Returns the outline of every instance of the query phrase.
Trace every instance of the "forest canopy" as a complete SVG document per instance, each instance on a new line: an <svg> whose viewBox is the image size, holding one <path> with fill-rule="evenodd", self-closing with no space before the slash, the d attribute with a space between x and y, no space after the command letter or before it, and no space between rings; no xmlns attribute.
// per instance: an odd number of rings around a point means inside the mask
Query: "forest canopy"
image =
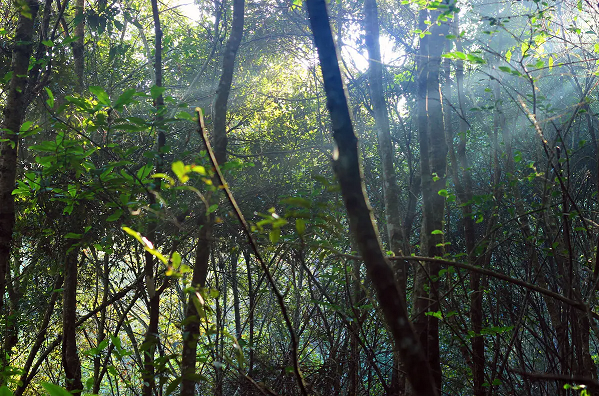
<svg viewBox="0 0 599 396"><path fill-rule="evenodd" d="M189 3L172 0L0 0L0 395L216 395L599 395L599 129L599 4L581 0L488 1L426 0L195 0Z"/></svg>

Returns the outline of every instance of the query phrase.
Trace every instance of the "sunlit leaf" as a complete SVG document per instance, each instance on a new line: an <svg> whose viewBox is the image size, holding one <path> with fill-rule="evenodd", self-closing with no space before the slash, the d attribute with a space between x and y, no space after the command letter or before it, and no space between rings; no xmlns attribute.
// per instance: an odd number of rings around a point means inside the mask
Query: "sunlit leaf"
<svg viewBox="0 0 599 396"><path fill-rule="evenodd" d="M109 96L103 88L98 86L90 86L89 88L90 92L96 96L98 100L98 102L105 105L110 106L110 100Z"/></svg>
<svg viewBox="0 0 599 396"><path fill-rule="evenodd" d="M72 394L63 388L59 386L46 382L42 382L42 384L43 388L47 391L50 396L72 396Z"/></svg>

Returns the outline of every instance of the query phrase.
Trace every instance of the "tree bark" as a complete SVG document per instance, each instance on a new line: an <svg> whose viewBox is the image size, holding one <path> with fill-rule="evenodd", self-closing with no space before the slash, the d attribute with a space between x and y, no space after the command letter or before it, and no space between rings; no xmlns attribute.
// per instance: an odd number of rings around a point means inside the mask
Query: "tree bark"
<svg viewBox="0 0 599 396"><path fill-rule="evenodd" d="M17 166L17 153L19 141L18 131L19 132L24 118L27 105L24 94L28 82L27 75L29 63L33 48L33 42L34 26L39 8L38 0L28 0L27 4L30 15L20 14L15 34L15 43L12 55L11 67L12 75L9 85L5 105L2 111L3 117L0 134L0 285L0 313L3 309L6 280L6 274L9 269L9 265L11 253L13 229L15 222L15 212L13 191L15 187Z"/></svg>
<svg viewBox="0 0 599 396"><path fill-rule="evenodd" d="M102 283L102 305L105 305L109 294L109 276L110 278L109 265L110 255L106 252L103 259L103 266L102 271L98 271L98 276L101 277ZM103 366L101 357L99 354L94 357L94 367L93 376L94 380L92 394L99 394L100 390ZM98 329L96 341L97 347L106 338L106 327L107 311L104 307L100 312L100 317L98 323Z"/></svg>
<svg viewBox="0 0 599 396"><path fill-rule="evenodd" d="M394 166L394 152L391 137L388 112L384 93L383 80L383 68L380 49L378 11L376 0L365 0L364 7L364 17L365 39L369 57L368 79L370 90L370 96L376 125L378 142L378 149L381 160L383 180L383 196L385 211L386 227L390 250L397 255L401 255L404 242L403 230L399 208L400 192L397 182ZM391 385L391 394L396 395L403 394L405 384L399 362L399 357L396 350L394 362ZM408 267L406 262L397 262L394 269L400 292L405 299Z"/></svg>
<svg viewBox="0 0 599 396"><path fill-rule="evenodd" d="M77 325L76 327L78 267L79 246L75 243L68 243L66 250L64 273L63 310L62 322L63 326L62 349L62 359L66 380L66 389L71 392L83 390L81 368L81 364L78 353L76 337ZM77 218L74 222L80 222Z"/></svg>
<svg viewBox="0 0 599 396"><path fill-rule="evenodd" d="M246 266L248 288L249 302L249 313L248 317L249 333L249 341L248 339L249 346L248 369L247 377L251 377L253 373L254 357L254 327L255 322L254 319L254 315L256 300L253 282L252 274L251 257L250 253L246 250L244 250L243 253Z"/></svg>
<svg viewBox="0 0 599 396"><path fill-rule="evenodd" d="M75 19L78 23L75 27L74 34L76 36L76 40L72 42L72 46L74 61L74 65L76 80L76 92L82 93L84 89L84 42L85 20L84 12L85 10L85 0L76 0L75 10Z"/></svg>
<svg viewBox="0 0 599 396"><path fill-rule="evenodd" d="M474 250L477 244L472 203L473 194L472 189L472 178L469 164L466 154L466 138L469 126L466 120L463 86L464 72L464 62L460 59L456 59L456 80L459 117L459 141L457 151L454 145L453 128L451 124L451 115L449 111L443 112L447 119L445 123L447 135L447 144L449 148L452 175L462 213L462 225L466 250L468 257L469 264L475 265L482 257L477 257ZM484 352L484 339L481 333L483 321L481 275L475 271L470 271L470 319L474 335L471 339L472 355L473 389L474 396L481 396L485 395L484 380L485 359ZM445 59L445 89L446 101L451 99L450 59ZM453 31L454 35L458 32L459 22L457 14L454 18ZM456 41L457 51L463 52L461 41Z"/></svg>
<svg viewBox="0 0 599 396"><path fill-rule="evenodd" d="M327 106L331 116L333 135L336 145L333 155L333 169L339 181L343 198L348 215L351 230L355 237L387 323L406 369L407 378L417 395L437 395L431 371L407 314L404 300L395 281L393 272L383 253L369 203L366 195L358 150L358 141L353 128L335 46L329 23L325 0L307 0L308 13L316 47L318 52L327 100Z"/></svg>
<svg viewBox="0 0 599 396"><path fill-rule="evenodd" d="M231 89L236 58L237 53L240 46L243 35L245 0L233 0L233 19L231 32L226 45L223 57L223 68L217 91L213 109L214 125L213 144L216 159L219 164L224 164L226 160L227 137L226 122L228 100Z"/></svg>
<svg viewBox="0 0 599 396"><path fill-rule="evenodd" d="M430 35L424 35L420 41L418 69L418 124L420 151L421 181L423 202L421 236L421 250L424 255L430 257L442 257L444 253L443 222L444 217L445 197L438 194L446 185L447 150L440 93L440 64L447 27L445 23L437 26L436 22L439 11L431 13L432 24ZM439 341L439 319L433 315L426 315L426 312L438 312L440 308L438 298L438 281L430 280L440 272L438 265L426 263L416 266L413 307L415 316L414 326L422 344L429 363L433 371L435 387L440 393L442 375L441 371ZM419 26L421 30L426 31L427 10L421 10L419 17Z"/></svg>
<svg viewBox="0 0 599 396"><path fill-rule="evenodd" d="M142 396L151 396L156 390L154 355L159 344L160 291L164 289L158 287L155 272L155 261L153 255L146 251L144 255L145 259L144 271L148 301L148 325L142 346L143 356L142 385ZM155 86L159 88L163 87L162 46L162 38L163 34L161 28L160 13L158 7L158 0L151 0L152 12L155 32L154 61L154 70ZM162 149L166 143L162 113L164 106L163 96L161 92L155 99L154 103L157 114L155 119L157 134L157 147L158 157L156 168L157 173L162 172L163 162L163 156ZM157 223L150 224L146 237L155 244ZM151 206L157 202L154 193L150 191L147 196ZM159 185L156 190L161 190Z"/></svg>

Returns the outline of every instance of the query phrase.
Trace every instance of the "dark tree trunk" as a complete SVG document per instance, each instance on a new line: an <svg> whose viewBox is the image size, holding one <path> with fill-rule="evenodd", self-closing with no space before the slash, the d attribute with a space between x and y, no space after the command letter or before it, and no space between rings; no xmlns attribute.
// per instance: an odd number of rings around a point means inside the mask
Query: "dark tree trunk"
<svg viewBox="0 0 599 396"><path fill-rule="evenodd" d="M159 342L160 292L163 288L158 288L155 272L155 261L153 255L145 251L145 266L144 270L148 300L148 325L142 347L143 356L142 385L142 396L150 396L157 391L155 379L156 375L154 358ZM158 5L158 0L152 0L151 3L155 34L154 58L154 67L155 87L163 87L162 52L162 35L160 16ZM156 165L156 173L161 172L163 165L163 156L162 149L166 143L162 113L164 105L163 95L159 94L155 99L155 107L157 112L156 121L158 139L157 143L158 161ZM150 224L146 237L155 244L156 230L157 225L155 222ZM148 192L148 199L151 206L157 202L153 192Z"/></svg>
<svg viewBox="0 0 599 396"><path fill-rule="evenodd" d="M98 271L102 281L102 305L104 305L108 299L109 285L109 266L110 254L105 253L103 260L103 265L102 272ZM94 358L94 380L92 392L94 394L99 394L101 383L102 371L104 368L100 354ZM97 347L106 337L106 308L101 310L98 326L98 332L96 342Z"/></svg>
<svg viewBox="0 0 599 396"><path fill-rule="evenodd" d="M28 82L27 78L29 63L33 48L34 25L39 7L37 0L30 0L26 2L29 9L30 15L20 14L15 34L15 45L12 52L11 70L12 74L8 89L5 105L3 109L2 131L0 133L0 279L0 313L3 308L6 283L6 274L9 269L13 230L15 222L15 212L13 191L15 187L17 166L17 152L19 141L18 135L24 118L27 105L25 101L24 93Z"/></svg>
<svg viewBox="0 0 599 396"><path fill-rule="evenodd" d="M63 318L62 359L66 380L66 389L71 392L83 390L81 368L81 363L79 357L77 348L76 333L77 328L76 324L77 300L78 266L79 246L75 243L69 243L66 250L64 273L63 308Z"/></svg>
<svg viewBox="0 0 599 396"><path fill-rule="evenodd" d="M240 300L238 284L238 265L239 255L238 251L231 252L231 285L233 297L234 314L235 322L235 335L238 340L241 339L242 334L241 325Z"/></svg>
<svg viewBox="0 0 599 396"><path fill-rule="evenodd" d="M462 225L466 249L469 263L475 265L482 257L477 257L474 250L477 244L472 204L473 195L472 188L472 178L469 164L466 154L466 138L469 126L466 120L463 87L464 62L458 58L456 62L456 74L458 109L460 117L459 128L459 141L457 149L454 145L453 127L451 121L451 111L444 111L448 147L451 160L451 170L453 179L462 213ZM486 393L483 385L485 381L484 376L485 363L484 350L484 339L481 333L483 322L481 279L480 272L470 271L470 287L472 291L470 295L470 318L474 335L471 340L472 354L473 392L474 396L482 396ZM445 59L445 102L451 100L451 90L450 59ZM459 23L457 14L454 20L453 34L458 32ZM457 40L457 51L462 51L461 41Z"/></svg>
<svg viewBox="0 0 599 396"><path fill-rule="evenodd" d="M213 108L214 126L213 141L212 143L217 162L222 165L226 162L227 134L226 126L227 106L232 84L236 58L237 53L240 46L243 35L245 0L233 0L233 19L231 32L226 45L223 57L223 68Z"/></svg>
<svg viewBox="0 0 599 396"><path fill-rule="evenodd" d="M248 251L244 251L244 260L246 264L247 278L248 286L249 304L250 310L248 318L249 332L249 346L248 371L248 376L251 377L253 373L254 357L254 315L255 305L256 301L255 294L253 283L251 265L251 256Z"/></svg>
<svg viewBox="0 0 599 396"><path fill-rule="evenodd" d="M336 145L333 155L333 169L339 181L343 198L348 215L351 230L354 235L367 270L368 275L375 289L382 310L396 346L399 350L406 372L407 378L417 395L437 395L431 371L414 330L408 318L404 300L395 281L393 272L383 253L369 203L365 191L361 166L358 151L358 141L354 132L336 51L329 23L327 9L325 0L307 0L308 13L316 47L318 52L327 100L327 106L331 116L333 135Z"/></svg>
<svg viewBox="0 0 599 396"><path fill-rule="evenodd" d="M76 36L76 40L72 42L72 46L74 61L74 66L76 78L76 90L78 93L82 93L84 89L84 49L85 15L84 17L85 9L85 0L77 0L75 7L75 20L79 23L75 26L74 35Z"/></svg>
<svg viewBox="0 0 599 396"><path fill-rule="evenodd" d="M379 30L378 11L376 0L365 0L364 7L364 21L366 44L369 56L369 63L368 78L370 89L370 96L375 118L378 141L378 149L381 160L383 180L383 196L385 211L386 227L390 250L397 255L402 255L402 249L405 244L399 208L400 192L394 167L394 151L391 137L388 113L384 92L383 81L383 68L379 42L380 34ZM391 384L391 395L399 395L404 393L405 383L400 365L398 352L395 351L393 370ZM407 262L395 262L395 275L402 296L406 296L407 270Z"/></svg>
<svg viewBox="0 0 599 396"><path fill-rule="evenodd" d="M447 27L445 22L440 25L435 24L439 11L433 13L430 17L433 22L430 35L425 35L420 42L418 69L418 127L420 150L421 184L422 188L423 208L421 234L421 250L423 255L430 257L443 256L444 252L443 224L445 203L445 197L437 193L445 188L447 147L444 128L440 91L440 64ZM430 279L437 276L440 268L437 264L423 263L416 266L413 309L415 316L414 325L434 374L434 382L438 392L440 392L442 375L440 361L439 336L439 319L433 315L425 315L426 312L436 312L440 311L438 291L439 282ZM427 10L421 10L419 20L419 28L426 31Z"/></svg>

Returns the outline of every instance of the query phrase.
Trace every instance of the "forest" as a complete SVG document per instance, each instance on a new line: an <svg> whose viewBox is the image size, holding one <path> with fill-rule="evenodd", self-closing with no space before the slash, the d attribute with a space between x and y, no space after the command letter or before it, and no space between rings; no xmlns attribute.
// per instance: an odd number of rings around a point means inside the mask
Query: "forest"
<svg viewBox="0 0 599 396"><path fill-rule="evenodd" d="M586 396L599 394L599 4L587 0L0 0L0 396L48 395L183 396L307 395L470 396L530 395Z"/></svg>

